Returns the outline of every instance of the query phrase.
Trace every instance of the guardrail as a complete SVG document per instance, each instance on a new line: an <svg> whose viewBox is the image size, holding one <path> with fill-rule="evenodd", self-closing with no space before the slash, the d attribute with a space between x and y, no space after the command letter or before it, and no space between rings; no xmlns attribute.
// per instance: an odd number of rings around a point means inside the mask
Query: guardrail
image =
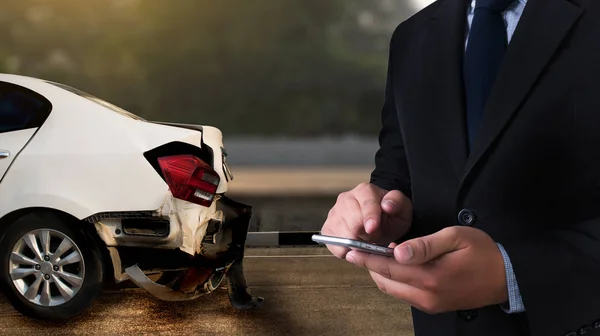
<svg viewBox="0 0 600 336"><path fill-rule="evenodd" d="M319 231L273 231L269 232L249 232L246 243L246 247L269 247L292 246L309 246L320 245L311 240L312 234L319 234Z"/></svg>

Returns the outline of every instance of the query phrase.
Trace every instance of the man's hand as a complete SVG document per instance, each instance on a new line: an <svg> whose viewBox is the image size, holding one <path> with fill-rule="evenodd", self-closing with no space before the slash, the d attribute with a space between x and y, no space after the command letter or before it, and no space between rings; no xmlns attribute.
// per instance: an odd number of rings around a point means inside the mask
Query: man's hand
<svg viewBox="0 0 600 336"><path fill-rule="evenodd" d="M468 227L450 227L431 235L407 241L402 244L394 247L394 258L380 256L354 251L349 252L346 257L348 261L369 270L373 279L382 291L403 301L425 312L433 314L451 311L481 308L485 306L504 303L508 300L507 288L503 258L495 242L483 231Z"/></svg>
<svg viewBox="0 0 600 336"><path fill-rule="evenodd" d="M327 219L322 228L321 233L327 235L360 240L371 243L386 244L402 237L408 230L412 222L412 202L404 194L397 190L387 191L369 183L362 183L351 191L340 194L335 205L330 211ZM349 250L342 247L328 245L329 250L339 258L343 259Z"/></svg>

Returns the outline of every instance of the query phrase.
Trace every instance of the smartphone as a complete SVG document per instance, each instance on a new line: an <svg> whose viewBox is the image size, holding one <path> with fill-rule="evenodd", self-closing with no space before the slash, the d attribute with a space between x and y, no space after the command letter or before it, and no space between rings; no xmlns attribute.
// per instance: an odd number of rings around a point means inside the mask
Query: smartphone
<svg viewBox="0 0 600 336"><path fill-rule="evenodd" d="M325 244L340 246L368 253L380 255L388 257L393 257L394 253L394 249L382 246L367 243L355 240L344 238L321 235L313 235L312 240L318 243Z"/></svg>

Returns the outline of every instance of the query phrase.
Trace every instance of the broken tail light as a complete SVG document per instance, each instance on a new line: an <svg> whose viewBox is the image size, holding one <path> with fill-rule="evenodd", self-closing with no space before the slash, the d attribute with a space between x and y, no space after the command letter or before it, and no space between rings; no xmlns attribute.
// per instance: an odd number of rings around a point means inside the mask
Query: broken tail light
<svg viewBox="0 0 600 336"><path fill-rule="evenodd" d="M159 157L158 162L163 174L165 180L175 198L201 205L207 207L211 205L216 194L217 188L220 182L220 178L216 172L212 168L212 167L197 157L192 155L177 155L173 156Z"/></svg>

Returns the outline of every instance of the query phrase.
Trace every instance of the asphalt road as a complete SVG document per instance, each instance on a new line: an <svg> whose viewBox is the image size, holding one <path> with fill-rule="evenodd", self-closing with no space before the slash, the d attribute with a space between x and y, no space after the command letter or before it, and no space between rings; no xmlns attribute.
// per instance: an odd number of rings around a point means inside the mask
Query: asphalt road
<svg viewBox="0 0 600 336"><path fill-rule="evenodd" d="M379 291L363 270L332 257L324 248L273 248L269 249L249 249L245 265L247 277L254 294L265 297L265 302L261 311L245 313L235 312L228 303L225 288L192 302L174 303L157 301L141 290L135 289L104 293L90 310L80 317L65 324L51 324L27 319L15 312L5 298L0 294L0 335L7 335L201 335L390 335L403 336L412 335L411 320L409 308Z"/></svg>

